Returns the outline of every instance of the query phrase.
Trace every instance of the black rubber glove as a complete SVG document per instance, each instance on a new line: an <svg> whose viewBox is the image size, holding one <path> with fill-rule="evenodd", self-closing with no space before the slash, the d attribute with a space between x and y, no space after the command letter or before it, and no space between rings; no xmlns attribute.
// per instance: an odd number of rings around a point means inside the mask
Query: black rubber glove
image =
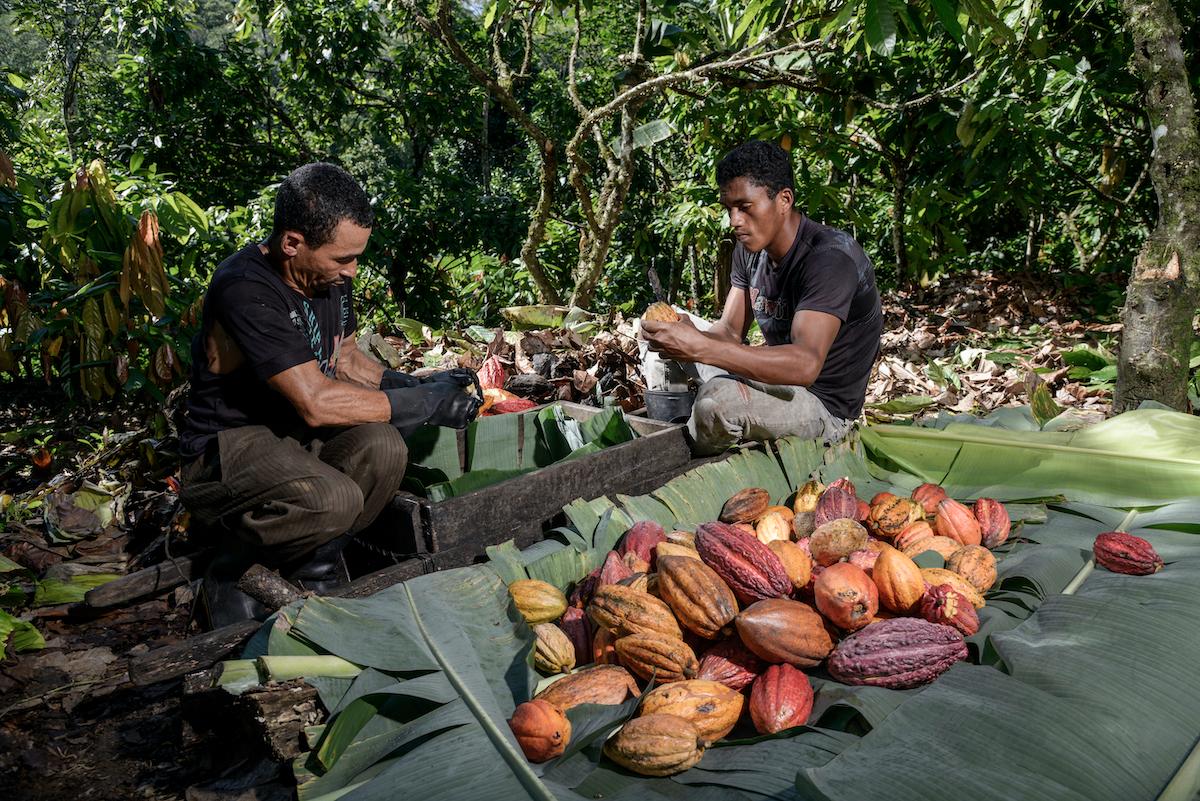
<svg viewBox="0 0 1200 801"><path fill-rule="evenodd" d="M392 414L390 421L404 437L410 436L423 424L445 426L455 428L465 428L477 415L482 403L482 398L468 394L463 386L456 383L440 382L429 382L418 386L384 390L390 401Z"/></svg>
<svg viewBox="0 0 1200 801"><path fill-rule="evenodd" d="M422 383L421 379L415 377L397 370L388 369L384 369L379 389L384 390L417 386Z"/></svg>
<svg viewBox="0 0 1200 801"><path fill-rule="evenodd" d="M476 386L477 394L482 398L482 391L475 372L467 368L456 368L434 373L420 379L422 384L434 382L449 383L463 387Z"/></svg>

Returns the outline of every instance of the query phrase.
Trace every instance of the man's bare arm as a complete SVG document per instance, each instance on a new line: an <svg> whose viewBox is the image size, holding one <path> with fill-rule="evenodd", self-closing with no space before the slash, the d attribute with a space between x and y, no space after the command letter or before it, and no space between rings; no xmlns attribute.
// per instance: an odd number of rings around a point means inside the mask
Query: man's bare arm
<svg viewBox="0 0 1200 801"><path fill-rule="evenodd" d="M267 380L268 385L280 393L292 404L306 424L311 427L356 425L371 422L385 422L391 420L391 407L387 396L377 389L368 389L343 380L334 380L323 375L315 360L286 369Z"/></svg>
<svg viewBox="0 0 1200 801"><path fill-rule="evenodd" d="M342 340L337 370L337 379L369 389L379 389L384 368L382 364L373 359L358 348L354 336L348 336Z"/></svg>
<svg viewBox="0 0 1200 801"><path fill-rule="evenodd" d="M732 287L727 295L721 318L710 327L706 333L707 337L720 341L739 343L743 342L749 329L751 321L751 311L747 289Z"/></svg>
<svg viewBox="0 0 1200 801"><path fill-rule="evenodd" d="M695 328L687 318L677 323L662 324L648 339L654 349L669 358L712 365L738 375L766 383L808 386L819 376L830 347L840 329L841 322L836 316L821 312L805 310L796 313L792 325L792 344L771 346L753 346L706 336Z"/></svg>

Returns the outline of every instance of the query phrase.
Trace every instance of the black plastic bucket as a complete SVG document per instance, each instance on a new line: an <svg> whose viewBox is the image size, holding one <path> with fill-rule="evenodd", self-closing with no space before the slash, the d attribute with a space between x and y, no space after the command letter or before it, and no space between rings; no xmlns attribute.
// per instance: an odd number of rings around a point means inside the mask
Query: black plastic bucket
<svg viewBox="0 0 1200 801"><path fill-rule="evenodd" d="M691 391L665 391L647 390L644 394L644 399L647 417L654 420L676 423L686 422L691 414L695 393Z"/></svg>

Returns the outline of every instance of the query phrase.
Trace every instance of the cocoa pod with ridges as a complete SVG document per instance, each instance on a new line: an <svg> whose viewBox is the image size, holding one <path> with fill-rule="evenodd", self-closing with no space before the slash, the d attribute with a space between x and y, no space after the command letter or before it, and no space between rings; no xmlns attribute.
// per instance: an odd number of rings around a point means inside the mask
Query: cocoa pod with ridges
<svg viewBox="0 0 1200 801"><path fill-rule="evenodd" d="M1127 533L1113 531L1098 535L1092 547L1096 564L1112 572L1134 575L1146 575L1155 573L1163 568L1164 562L1147 540Z"/></svg>

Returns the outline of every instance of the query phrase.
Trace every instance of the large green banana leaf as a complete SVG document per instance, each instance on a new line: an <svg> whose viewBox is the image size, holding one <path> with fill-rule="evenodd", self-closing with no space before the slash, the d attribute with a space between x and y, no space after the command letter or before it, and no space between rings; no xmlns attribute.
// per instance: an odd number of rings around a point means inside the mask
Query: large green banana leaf
<svg viewBox="0 0 1200 801"><path fill-rule="evenodd" d="M1193 497L1200 486L1200 417L1158 409L1140 409L1115 417L1089 428L1071 432L1009 430L999 427L952 423L941 429L883 424L862 430L861 440L882 478L891 475L890 471L903 471L921 480L941 484L957 498L988 496L1003 500L1061 495L1075 501L1121 507L1146 506Z"/></svg>
<svg viewBox="0 0 1200 801"><path fill-rule="evenodd" d="M968 639L971 659L923 689L903 691L841 685L816 670L813 724L763 739L744 723L694 768L670 779L648 779L619 769L601 756L602 737L632 711L630 707L582 707L570 713L577 740L564 757L539 767L524 762L504 721L517 703L529 697L536 679L529 666L532 634L509 604L503 584L529 575L566 589L596 566L633 521L651 519L678 529L714 519L725 497L747 486L764 486L778 503L809 476L853 478L861 496L889 488L904 492L923 480L952 477L979 432L1010 434L1002 428L950 424L931 448L924 439L863 435L862 442L822 450L817 443L787 440L693 470L648 495L575 501L565 511L571 524L525 552L508 545L489 548L490 564L425 576L359 601L313 598L289 610L257 641L271 653L334 653L365 668L356 679L314 679L331 716L311 751L296 763L301 800L402 798L813 799L1155 799L1188 801L1200 784L1200 774L1182 767L1200 735L1200 687L1197 682L1200 569L1200 501L1183 493L1149 502L1144 455L1130 455L1122 494L1106 496L1107 477L1084 486L1088 472L1071 468L1051 482L1047 461L1069 465L1066 451L1050 449L1033 465L1009 454L1009 484L997 466L983 486L1001 499L1058 497L1045 505L1008 505L1016 523L1010 542L998 549L998 581L981 613L981 632ZM1153 577L1127 577L1092 568L1090 548L1097 533L1114 528L1133 531L1152 540L1168 566ZM1105 432L1061 448L1117 453ZM960 499L973 496L967 481L953 485ZM1041 483L1030 483L1022 471L1037 468ZM1158 430L1191 431L1170 420ZM1188 461L1178 448L1167 458Z"/></svg>

